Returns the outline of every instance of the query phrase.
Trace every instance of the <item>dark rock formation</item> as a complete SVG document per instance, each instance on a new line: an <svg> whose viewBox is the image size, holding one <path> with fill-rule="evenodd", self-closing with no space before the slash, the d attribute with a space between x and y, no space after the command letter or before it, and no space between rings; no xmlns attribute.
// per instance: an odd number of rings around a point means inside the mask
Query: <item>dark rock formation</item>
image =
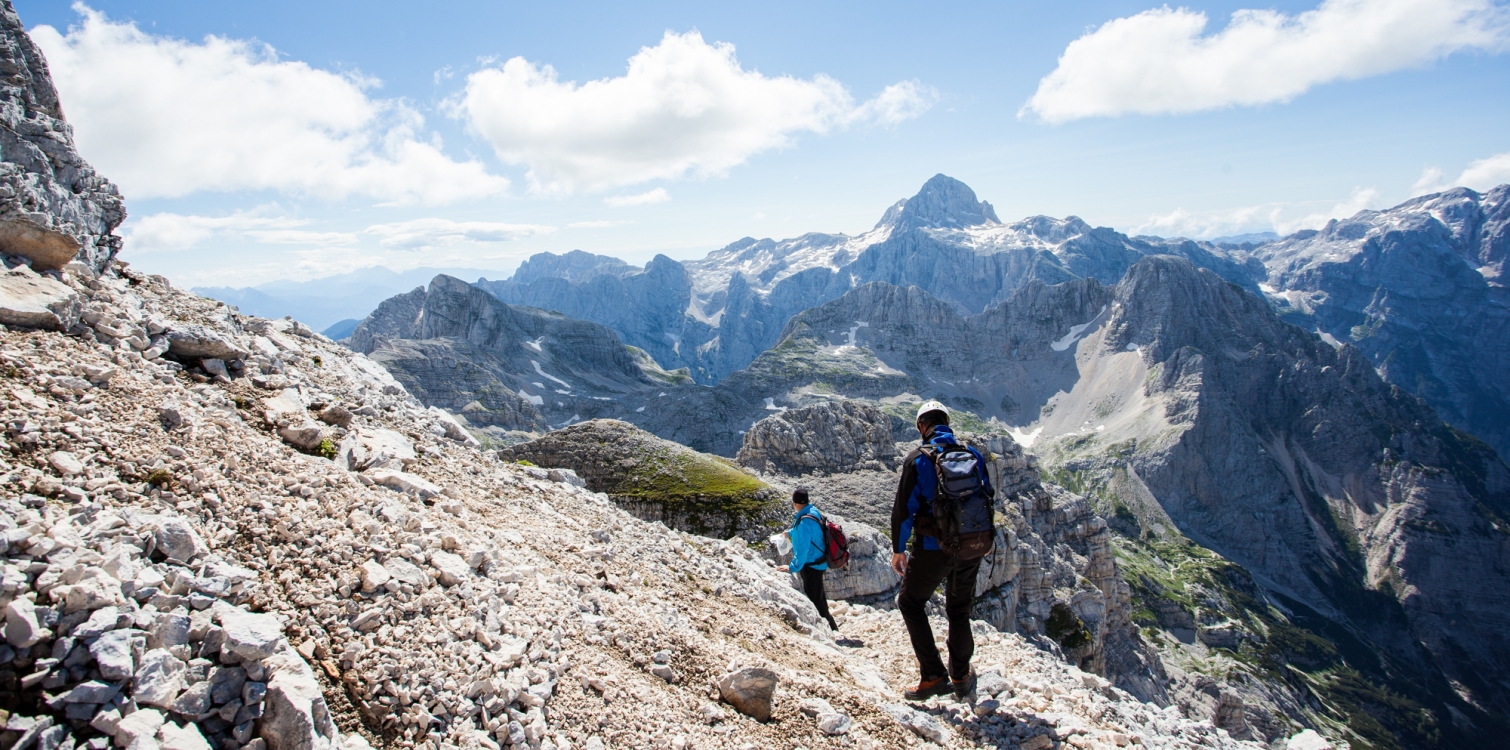
<svg viewBox="0 0 1510 750"><path fill-rule="evenodd" d="M79 156L42 53L30 39L10 0L0 0L0 153L5 158L0 164L0 252L27 258L37 271L56 269L76 258L98 274L106 270L122 244L114 232L127 216L118 190Z"/></svg>

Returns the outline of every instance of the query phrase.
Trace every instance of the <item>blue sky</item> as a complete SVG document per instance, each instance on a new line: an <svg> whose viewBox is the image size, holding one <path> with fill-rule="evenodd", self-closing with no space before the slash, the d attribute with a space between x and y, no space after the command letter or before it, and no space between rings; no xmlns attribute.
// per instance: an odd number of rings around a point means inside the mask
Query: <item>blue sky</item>
<svg viewBox="0 0 1510 750"><path fill-rule="evenodd" d="M248 285L278 278L310 278L366 266L467 266L507 272L532 253L580 248L642 262L657 253L691 259L743 236L788 237L811 231L858 233L938 171L966 181L1009 222L1033 214L1068 215L1131 232L1194 236L1299 228L1457 183L1482 189L1510 179L1510 70L1506 9L1487 0L1337 0L1273 4L1197 3L1172 9L1148 2L982 3L933 8L901 3L622 4L89 2L17 1L17 10L48 56L84 156L121 185L131 213L123 259L186 284Z"/></svg>

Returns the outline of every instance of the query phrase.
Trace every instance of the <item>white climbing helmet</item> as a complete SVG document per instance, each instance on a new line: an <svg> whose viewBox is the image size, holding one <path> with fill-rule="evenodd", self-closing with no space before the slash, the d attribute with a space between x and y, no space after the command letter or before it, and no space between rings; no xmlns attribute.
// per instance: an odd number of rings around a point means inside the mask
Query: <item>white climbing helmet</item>
<svg viewBox="0 0 1510 750"><path fill-rule="evenodd" d="M924 414L934 411L938 411L943 412L947 415L949 413L944 404L936 400L930 400L921 404L916 415L916 419L921 419Z"/></svg>

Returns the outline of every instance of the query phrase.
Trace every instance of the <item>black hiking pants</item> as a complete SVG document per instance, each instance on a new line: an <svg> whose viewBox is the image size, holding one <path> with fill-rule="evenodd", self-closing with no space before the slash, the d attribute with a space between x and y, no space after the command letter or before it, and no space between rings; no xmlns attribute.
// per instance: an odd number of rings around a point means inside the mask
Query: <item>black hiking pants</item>
<svg viewBox="0 0 1510 750"><path fill-rule="evenodd" d="M908 563L897 602L909 635L924 680L947 676L956 681L968 679L974 646L970 623L976 579L981 559L959 560L944 551L922 550L913 553ZM941 582L945 585L945 610L948 623L947 645L950 659L947 671L941 658L924 607Z"/></svg>
<svg viewBox="0 0 1510 750"><path fill-rule="evenodd" d="M813 603L821 617L828 622L832 629L837 632L839 627L829 611L823 580L825 571L806 566L800 570L804 593Z"/></svg>

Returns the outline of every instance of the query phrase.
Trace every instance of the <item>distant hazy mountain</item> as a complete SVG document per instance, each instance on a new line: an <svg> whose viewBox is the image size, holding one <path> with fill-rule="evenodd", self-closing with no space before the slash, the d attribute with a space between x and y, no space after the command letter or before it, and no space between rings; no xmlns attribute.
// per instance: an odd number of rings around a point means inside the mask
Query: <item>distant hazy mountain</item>
<svg viewBox="0 0 1510 750"><path fill-rule="evenodd" d="M344 319L363 319L385 299L427 284L436 274L446 274L465 279L478 279L493 272L477 269L455 268L422 268L399 272L382 267L374 267L302 282L278 280L252 287L194 287L194 292L238 307L243 313L272 318L291 316L315 330L323 330Z"/></svg>
<svg viewBox="0 0 1510 750"><path fill-rule="evenodd" d="M1242 245L1247 244L1256 245L1280 239L1280 235L1274 232L1256 232L1216 237L1206 240L1214 244Z"/></svg>
<svg viewBox="0 0 1510 750"><path fill-rule="evenodd" d="M348 338L360 324L363 320L352 318L348 318L335 323L320 332L333 340L339 341Z"/></svg>

